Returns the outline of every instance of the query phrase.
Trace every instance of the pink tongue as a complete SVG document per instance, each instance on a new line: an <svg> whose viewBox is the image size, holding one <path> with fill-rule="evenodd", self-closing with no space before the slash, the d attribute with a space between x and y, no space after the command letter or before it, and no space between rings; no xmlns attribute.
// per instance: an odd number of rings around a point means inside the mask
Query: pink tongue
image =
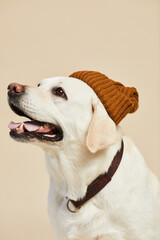
<svg viewBox="0 0 160 240"><path fill-rule="evenodd" d="M8 126L11 130L14 129L15 129L21 125L21 123L15 123L11 121L9 125Z"/></svg>
<svg viewBox="0 0 160 240"><path fill-rule="evenodd" d="M37 124L34 122L28 122L16 123L12 122L7 126L12 130L14 129L21 132L24 132L24 128L25 129L29 132L36 132L34 131L41 133L47 133L51 131L52 129L51 127L45 128L39 124ZM23 128L22 129L18 129L22 126L23 124Z"/></svg>
<svg viewBox="0 0 160 240"><path fill-rule="evenodd" d="M31 132L36 131L40 128L40 125L37 125L34 123L35 124L31 123L24 123L24 127L27 131Z"/></svg>
<svg viewBox="0 0 160 240"><path fill-rule="evenodd" d="M23 130L25 127L26 130L30 132L33 131L37 131L40 127L41 126L37 124L32 122L30 123L31 122L17 123L12 122L7 126L12 130L18 128L22 125L23 125Z"/></svg>

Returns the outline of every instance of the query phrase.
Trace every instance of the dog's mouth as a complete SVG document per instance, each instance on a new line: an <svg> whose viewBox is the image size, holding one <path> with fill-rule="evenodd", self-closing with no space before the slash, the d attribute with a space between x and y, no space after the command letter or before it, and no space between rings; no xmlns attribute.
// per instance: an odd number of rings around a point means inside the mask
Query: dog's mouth
<svg viewBox="0 0 160 240"><path fill-rule="evenodd" d="M8 126L9 127L11 131L10 132L11 137L12 137L17 140L22 141L31 141L33 138L33 140L36 138L42 141L47 141L54 142L59 141L63 139L63 132L60 126L46 122L43 122L32 119L30 116L28 116L21 110L17 107L12 104L10 104L11 109L18 115L26 117L30 119L30 121L26 121L17 123L11 122L10 123Z"/></svg>

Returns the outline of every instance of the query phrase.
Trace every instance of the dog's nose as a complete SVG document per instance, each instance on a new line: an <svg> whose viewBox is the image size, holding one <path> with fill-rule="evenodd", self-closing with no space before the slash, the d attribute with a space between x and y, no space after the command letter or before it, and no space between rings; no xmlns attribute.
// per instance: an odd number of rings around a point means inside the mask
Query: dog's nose
<svg viewBox="0 0 160 240"><path fill-rule="evenodd" d="M19 93L20 93L24 92L25 88L25 86L17 83L12 83L8 86L7 90L8 89L10 94L15 95Z"/></svg>

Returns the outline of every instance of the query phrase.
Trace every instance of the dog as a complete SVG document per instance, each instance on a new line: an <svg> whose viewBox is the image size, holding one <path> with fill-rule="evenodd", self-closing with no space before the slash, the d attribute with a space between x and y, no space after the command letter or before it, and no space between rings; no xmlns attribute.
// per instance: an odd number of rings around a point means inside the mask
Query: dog
<svg viewBox="0 0 160 240"><path fill-rule="evenodd" d="M11 83L8 87L8 102L12 110L18 115L27 117L29 121L18 123L11 122L9 125L10 131L10 135L15 141L25 142L37 145L45 150L46 165L50 178L50 187L48 199L48 212L52 226L58 240L78 240L82 239L89 240L160 240L160 183L156 176L148 169L142 155L132 141L122 133L120 126L115 124L108 114L103 105L93 90L85 83L78 79L71 77L54 77L45 79L36 87L32 87L21 85L17 83ZM118 165L112 174L112 178L108 182L99 192L84 202L81 207L76 207L78 200L83 199L84 200L88 190L101 179L106 177L105 173L112 167L112 160L121 152L122 156Z"/></svg>

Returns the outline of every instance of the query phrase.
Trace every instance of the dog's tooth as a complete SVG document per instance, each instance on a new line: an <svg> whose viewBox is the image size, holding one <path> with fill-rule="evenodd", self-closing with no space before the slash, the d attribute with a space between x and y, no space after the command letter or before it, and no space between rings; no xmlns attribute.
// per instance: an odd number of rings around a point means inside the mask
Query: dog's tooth
<svg viewBox="0 0 160 240"><path fill-rule="evenodd" d="M19 133L24 132L24 128L23 127L24 123L21 123L16 129L17 132Z"/></svg>
<svg viewBox="0 0 160 240"><path fill-rule="evenodd" d="M46 123L45 125L44 123L44 128L49 128L50 127L48 123Z"/></svg>
<svg viewBox="0 0 160 240"><path fill-rule="evenodd" d="M22 132L23 131L23 127L24 123L22 123L19 128Z"/></svg>

